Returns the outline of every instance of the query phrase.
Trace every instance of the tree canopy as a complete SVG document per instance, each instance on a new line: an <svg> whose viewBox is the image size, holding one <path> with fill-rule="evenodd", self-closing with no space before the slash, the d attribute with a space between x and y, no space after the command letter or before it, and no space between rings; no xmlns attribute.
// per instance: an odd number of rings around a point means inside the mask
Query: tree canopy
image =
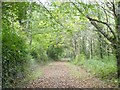
<svg viewBox="0 0 120 90"><path fill-rule="evenodd" d="M53 60L57 61L63 58L69 58L75 63L73 64L78 64L87 65L88 60L93 60L94 64L98 64L96 60L106 63L104 67L99 67L107 71L101 71L101 74L106 77L110 74L115 76L114 77L118 79L119 86L120 84L120 46L120 2L113 0L108 0L96 2L87 2L78 0L72 1L74 0L70 0L67 2L53 1L49 1L46 3L41 2L41 0L39 0L35 2L27 1L29 2L2 2L2 16L2 56L3 80L2 78L3 83L3 87L15 87L19 83L21 78L26 78L30 72L30 67L33 62L41 63ZM111 67L106 65L110 61Z"/></svg>

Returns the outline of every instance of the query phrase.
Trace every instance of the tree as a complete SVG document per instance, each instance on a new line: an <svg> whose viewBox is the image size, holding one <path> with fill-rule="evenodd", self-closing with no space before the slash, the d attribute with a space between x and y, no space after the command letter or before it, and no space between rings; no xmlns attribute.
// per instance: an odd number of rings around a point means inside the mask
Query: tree
<svg viewBox="0 0 120 90"><path fill-rule="evenodd" d="M27 53L28 55L26 44L23 38L21 31L22 24L22 20L25 20L26 17L24 13L26 13L28 3L15 3L9 2L5 2L1 4L4 6L2 14L2 65L3 63L2 67L3 71L2 76L2 83L3 87L14 87L14 86L18 81L18 79L20 79L26 76L25 71L25 65L27 66L28 63L26 63L27 59L26 60ZM16 7L17 9L17 10L15 9Z"/></svg>
<svg viewBox="0 0 120 90"><path fill-rule="evenodd" d="M71 2L77 9L81 14L87 18L96 29L97 31L98 32L106 38L111 44L115 51L116 56L117 60L118 74L119 88L120 86L120 12L119 14L120 10L120 2L117 2L117 4L114 3L116 2L108 1L110 2L105 2L107 8L108 6L108 9L107 9L101 6L97 3L95 6L97 5L101 7L105 10L109 12L108 14L110 17L110 13L112 12L112 13L114 17L115 22L115 26L116 28L111 27L110 23L109 25L110 22L102 21L98 19L93 18L88 15L88 13L89 12L85 13L74 3L76 2ZM79 4L85 8L85 11L88 11L88 6L89 8L90 6L88 5L91 5L91 4L86 4L78 2L78 4ZM103 31L103 28L98 24L102 24L104 25L109 29L110 33L105 33L107 32ZM116 4L117 6L117 7L116 9ZM93 5L94 5L93 3L92 6ZM111 35L112 33L112 37Z"/></svg>

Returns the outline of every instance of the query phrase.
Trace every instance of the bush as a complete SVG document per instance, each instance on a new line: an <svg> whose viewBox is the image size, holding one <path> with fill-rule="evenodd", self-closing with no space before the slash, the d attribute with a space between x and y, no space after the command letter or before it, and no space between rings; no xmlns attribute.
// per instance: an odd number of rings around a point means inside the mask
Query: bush
<svg viewBox="0 0 120 90"><path fill-rule="evenodd" d="M3 87L14 87L14 86L17 82L17 80L22 78L22 79L24 78L26 74L25 73L25 67L27 64L27 60L26 62L27 58L26 57L27 53L26 46L22 38L15 33L4 31L3 30L2 41L2 61L3 59L2 65L3 63L2 67L3 71L2 70L3 74L2 72L3 79L2 80Z"/></svg>
<svg viewBox="0 0 120 90"><path fill-rule="evenodd" d="M54 45L53 45L49 46L49 47L47 51L47 53L48 57L49 57L54 60L55 60L59 59L59 55L60 57L63 51L63 49L64 48L60 47Z"/></svg>
<svg viewBox="0 0 120 90"><path fill-rule="evenodd" d="M80 61L82 65L82 63L86 58L84 54L80 54L76 56L74 62L74 64L78 64Z"/></svg>
<svg viewBox="0 0 120 90"><path fill-rule="evenodd" d="M80 58L81 58L83 57L79 57L77 58L75 59L74 64L81 65L87 69L89 71L90 71L95 75L101 78L106 79L114 79L114 81L117 77L117 69L116 60L114 56L109 56L111 57L103 57L105 58L101 60L99 59L100 60L96 59L98 60L94 59L84 60L84 57L83 60L80 60ZM76 59L78 60L76 63Z"/></svg>
<svg viewBox="0 0 120 90"><path fill-rule="evenodd" d="M35 59L37 62L44 62L48 60L48 57L46 53L46 50L40 47L42 46L38 45L34 45L33 43L33 46L31 46L30 54L34 60ZM34 47L35 47L35 48L34 49Z"/></svg>

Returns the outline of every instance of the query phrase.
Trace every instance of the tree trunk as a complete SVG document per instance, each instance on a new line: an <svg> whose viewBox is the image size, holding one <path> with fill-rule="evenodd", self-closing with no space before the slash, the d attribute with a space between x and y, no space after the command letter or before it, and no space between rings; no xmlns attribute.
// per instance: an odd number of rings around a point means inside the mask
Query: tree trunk
<svg viewBox="0 0 120 90"><path fill-rule="evenodd" d="M94 58L93 57L93 40L91 38L90 47L90 59Z"/></svg>
<svg viewBox="0 0 120 90"><path fill-rule="evenodd" d="M117 40L116 45L116 54L117 62L118 72L118 76L119 88L120 86L120 2L119 0L118 5L117 15L116 22L116 27L117 35L117 39L116 42Z"/></svg>
<svg viewBox="0 0 120 90"><path fill-rule="evenodd" d="M103 43L101 35L99 35L99 50L100 58L103 59L103 53L102 46L103 48Z"/></svg>
<svg viewBox="0 0 120 90"><path fill-rule="evenodd" d="M117 73L118 81L118 85L120 88L120 44L116 44L118 45L114 46L116 56L117 62Z"/></svg>
<svg viewBox="0 0 120 90"><path fill-rule="evenodd" d="M117 52L116 55L117 61L118 73L118 78L119 88L120 86L120 43L117 48Z"/></svg>

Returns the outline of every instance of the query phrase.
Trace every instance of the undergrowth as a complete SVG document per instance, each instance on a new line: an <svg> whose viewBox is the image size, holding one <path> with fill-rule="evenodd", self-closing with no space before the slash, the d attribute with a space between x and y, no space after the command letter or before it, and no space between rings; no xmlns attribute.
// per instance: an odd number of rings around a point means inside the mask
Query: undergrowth
<svg viewBox="0 0 120 90"><path fill-rule="evenodd" d="M74 63L76 65L80 65L84 67L93 74L98 77L109 82L114 83L112 84L117 84L118 83L117 78L117 64L116 60L114 56L105 57L102 59L97 58L99 57L92 58L94 59L89 59L87 60L85 56L82 54L81 54L75 58L76 59L71 62Z"/></svg>

